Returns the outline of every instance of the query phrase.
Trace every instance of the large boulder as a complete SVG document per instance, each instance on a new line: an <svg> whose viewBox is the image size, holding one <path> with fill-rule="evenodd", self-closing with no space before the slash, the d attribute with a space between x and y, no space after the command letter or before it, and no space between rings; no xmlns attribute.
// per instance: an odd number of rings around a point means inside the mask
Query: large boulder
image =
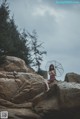
<svg viewBox="0 0 80 119"><path fill-rule="evenodd" d="M50 90L47 92L43 94L36 97L33 101L35 105L35 108L38 113L39 110L41 114L41 111L44 112L51 110L57 110L71 108L80 107L80 84L75 83L59 82L56 84L52 83L54 84L52 85Z"/></svg>
<svg viewBox="0 0 80 119"><path fill-rule="evenodd" d="M33 110L32 99L38 94L45 91L45 83L43 77L40 77L42 76L36 74L33 69L29 68L22 59L15 57L7 56L6 59L5 63L0 67L0 111L5 111L5 110L9 112L9 118L18 119L24 118L31 119L36 119L40 118L40 116L33 112Z"/></svg>
<svg viewBox="0 0 80 119"><path fill-rule="evenodd" d="M35 96L40 93L44 91L45 90L45 86L44 79L40 76L36 74L28 73L24 73L20 72L22 73L18 72L14 77L14 72L12 75L12 72L1 72L0 85L0 98L4 98L3 99L17 103L23 103L23 102L31 100Z"/></svg>
<svg viewBox="0 0 80 119"><path fill-rule="evenodd" d="M12 72L10 71L23 72L33 72L31 73L35 72L33 69L27 66L26 65L24 61L24 60L21 59L13 56L6 56L5 63L0 67L0 71L5 71Z"/></svg>
<svg viewBox="0 0 80 119"><path fill-rule="evenodd" d="M69 82L73 82L80 83L80 75L72 72L73 73L67 73L65 77L65 81Z"/></svg>
<svg viewBox="0 0 80 119"><path fill-rule="evenodd" d="M60 119L58 118L65 119L63 118L68 119L79 119L80 117L80 84L75 83L59 82L57 84L53 84L51 87L51 89L47 92L43 94L39 95L38 96L34 98L33 102L34 104L34 108L37 113L42 116L43 119Z"/></svg>
<svg viewBox="0 0 80 119"><path fill-rule="evenodd" d="M31 99L39 93L41 93L44 89L44 85L45 85L43 77L40 77L42 76L36 74L31 68L27 67L25 63L22 59L15 57L7 56L6 59L5 63L1 66L0 71L0 98L4 98L3 99L17 103L22 103Z"/></svg>

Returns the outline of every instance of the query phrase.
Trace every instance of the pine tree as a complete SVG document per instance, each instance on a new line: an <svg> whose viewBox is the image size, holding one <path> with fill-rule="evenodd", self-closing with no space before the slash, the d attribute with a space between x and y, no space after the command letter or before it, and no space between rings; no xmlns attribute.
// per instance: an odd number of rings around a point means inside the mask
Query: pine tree
<svg viewBox="0 0 80 119"><path fill-rule="evenodd" d="M42 49L43 47L42 48L43 43L38 43L38 40L37 33L34 29L33 31L33 32L32 36L30 33L29 35L31 39L32 43L32 47L31 45L32 50L32 54L33 60L32 64L34 65L31 65L37 67L37 71L41 70L40 69L41 63L43 60L43 55L48 53L46 51L42 51L41 47Z"/></svg>
<svg viewBox="0 0 80 119"><path fill-rule="evenodd" d="M20 34L21 46L20 45L21 50L22 54L21 52L22 56L20 56L24 59L27 65L29 64L29 66L32 62L31 54L31 50L29 45L30 44L28 39L27 41L28 36L24 28L22 34Z"/></svg>
<svg viewBox="0 0 80 119"><path fill-rule="evenodd" d="M37 38L37 34L35 30L34 29L33 34L27 33L26 33L24 29L22 33L21 34L18 30L18 28L15 23L14 18L15 17L10 18L9 15L10 14L9 7L6 0L3 0L5 1L1 4L0 9L0 64L2 64L5 59L6 54L7 55L11 56L15 56L23 59L24 61L25 59L26 64L29 65L30 65L32 62L33 66L37 66L37 67L39 71L41 63L43 60L43 55L46 54L46 51L43 51L41 50L43 42L39 44ZM32 39L30 43L28 38Z"/></svg>
<svg viewBox="0 0 80 119"><path fill-rule="evenodd" d="M5 40L6 37L7 38L7 32L8 27L9 13L8 6L5 0L1 5L0 8L0 64L2 64L3 63L5 59L5 55L7 51L6 50L6 45L7 47L8 40L6 39L6 43Z"/></svg>
<svg viewBox="0 0 80 119"><path fill-rule="evenodd" d="M26 64L29 65L30 65L31 61L29 47L27 44L28 40L27 42L27 36L25 32L23 30L23 33L21 33L17 30L17 26L15 24L14 17L13 17L10 19L9 15L10 13L8 4L5 2L7 1L3 2L1 6L0 7L0 57L1 61L2 61L1 57L5 55L6 57L6 55L15 56L23 59L24 61L25 59Z"/></svg>

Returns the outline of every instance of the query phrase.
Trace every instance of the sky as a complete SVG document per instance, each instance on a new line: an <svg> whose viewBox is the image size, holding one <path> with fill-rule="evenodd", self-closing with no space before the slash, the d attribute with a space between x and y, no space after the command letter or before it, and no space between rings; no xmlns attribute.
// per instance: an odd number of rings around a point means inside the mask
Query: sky
<svg viewBox="0 0 80 119"><path fill-rule="evenodd" d="M45 67L48 61L56 60L57 61L61 63L64 69L64 73L63 73L62 77L55 77L59 80L64 80L66 73L68 73L72 72L80 74L80 4L58 4L57 5L56 0L8 0L10 12L11 17L12 16L14 15L15 22L19 29L24 29L24 28L31 33L34 29L37 31L38 39L39 42L44 42L43 46L44 48L43 50L47 51L47 55L45 56L44 56L41 68L45 70ZM70 0L66 0L68 1ZM78 1L80 0L76 0Z"/></svg>

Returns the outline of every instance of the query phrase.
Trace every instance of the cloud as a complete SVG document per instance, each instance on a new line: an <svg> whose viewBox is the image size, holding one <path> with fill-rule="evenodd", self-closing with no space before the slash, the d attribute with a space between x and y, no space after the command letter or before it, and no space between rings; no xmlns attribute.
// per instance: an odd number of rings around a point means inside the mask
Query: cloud
<svg viewBox="0 0 80 119"><path fill-rule="evenodd" d="M56 16L58 14L55 9L48 6L42 5L41 5L37 7L33 13L34 16L43 16L47 14L49 14L51 16Z"/></svg>

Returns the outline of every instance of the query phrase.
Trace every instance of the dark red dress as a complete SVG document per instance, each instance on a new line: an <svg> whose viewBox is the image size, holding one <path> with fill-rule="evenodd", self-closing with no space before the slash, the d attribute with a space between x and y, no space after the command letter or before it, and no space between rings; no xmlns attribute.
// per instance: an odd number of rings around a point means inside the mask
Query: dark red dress
<svg viewBox="0 0 80 119"><path fill-rule="evenodd" d="M53 70L49 72L50 78L49 83L50 83L54 82L55 78L55 74L54 70Z"/></svg>

